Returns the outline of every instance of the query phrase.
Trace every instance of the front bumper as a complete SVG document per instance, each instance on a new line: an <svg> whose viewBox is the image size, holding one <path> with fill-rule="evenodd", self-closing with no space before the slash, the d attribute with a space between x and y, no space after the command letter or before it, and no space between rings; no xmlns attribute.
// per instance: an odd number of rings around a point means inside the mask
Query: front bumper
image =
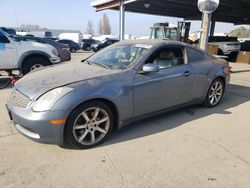
<svg viewBox="0 0 250 188"><path fill-rule="evenodd" d="M237 52L241 50L239 49L227 49L223 52L225 56L226 55L230 55L232 53L237 53Z"/></svg>
<svg viewBox="0 0 250 188"><path fill-rule="evenodd" d="M20 133L34 141L44 143L62 145L63 143L63 138L64 124L58 125L53 125L50 121L50 120L57 119L66 119L67 115L68 114L64 111L54 111L38 112L34 112L30 109L22 108L11 105L13 104L8 103L6 106L11 120L12 120L13 125Z"/></svg>
<svg viewBox="0 0 250 188"><path fill-rule="evenodd" d="M61 62L60 57L53 57L49 58L49 59L52 64L56 64L60 62Z"/></svg>

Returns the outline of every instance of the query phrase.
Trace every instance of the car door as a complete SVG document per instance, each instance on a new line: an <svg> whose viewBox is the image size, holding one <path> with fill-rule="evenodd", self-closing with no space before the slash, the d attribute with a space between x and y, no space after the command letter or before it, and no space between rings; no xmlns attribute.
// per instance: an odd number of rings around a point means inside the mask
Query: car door
<svg viewBox="0 0 250 188"><path fill-rule="evenodd" d="M13 41L12 41L0 31L0 69L7 69L16 68L17 66L17 52L16 47Z"/></svg>
<svg viewBox="0 0 250 188"><path fill-rule="evenodd" d="M135 76L134 81L134 115L137 116L161 110L179 105L187 102L190 91L192 87L193 77L191 68L186 59L186 54L184 50L180 45L176 47L171 47L158 50L156 53L152 54L150 58L145 63L154 63L160 65L160 71L156 72L144 73L139 71ZM169 55L169 57L164 59L165 58L160 55L165 52L166 54L172 54L172 57ZM164 60L161 62L162 58Z"/></svg>
<svg viewBox="0 0 250 188"><path fill-rule="evenodd" d="M188 62L192 68L193 76L194 80L193 81L193 85L192 90L190 94L189 101L194 101L201 100L204 96L206 93L210 83L209 80L210 71L212 71L213 66L211 58L206 55L205 53L195 48L191 47L186 47L187 56L188 58Z"/></svg>

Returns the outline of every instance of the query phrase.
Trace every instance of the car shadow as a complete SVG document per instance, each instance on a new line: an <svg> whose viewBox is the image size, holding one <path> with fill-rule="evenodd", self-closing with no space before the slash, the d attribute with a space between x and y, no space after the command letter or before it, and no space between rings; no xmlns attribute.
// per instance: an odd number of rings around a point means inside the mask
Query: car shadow
<svg viewBox="0 0 250 188"><path fill-rule="evenodd" d="M10 88L11 86L11 81L10 77L2 77L4 78L0 78L0 90L7 88Z"/></svg>
<svg viewBox="0 0 250 188"><path fill-rule="evenodd" d="M232 113L228 109L235 107L244 103L250 100L250 87L247 87L238 85L230 84L227 88L223 98L220 104L214 108L206 108L200 105L191 106L173 111L160 114L150 118L147 118L143 120L132 123L126 126L120 130L116 131L101 145L99 147L110 145L136 139L172 129L181 126L185 123L193 121L204 117L213 114L222 114L226 115Z"/></svg>

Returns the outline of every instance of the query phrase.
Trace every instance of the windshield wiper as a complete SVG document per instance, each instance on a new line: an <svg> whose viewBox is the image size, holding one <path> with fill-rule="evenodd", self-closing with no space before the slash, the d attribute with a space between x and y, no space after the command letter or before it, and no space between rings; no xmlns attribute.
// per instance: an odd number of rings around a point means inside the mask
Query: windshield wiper
<svg viewBox="0 0 250 188"><path fill-rule="evenodd" d="M88 59L85 59L80 62L85 62L85 60L87 64L91 65L91 64Z"/></svg>
<svg viewBox="0 0 250 188"><path fill-rule="evenodd" d="M107 69L111 69L112 68L106 65L94 62L92 62L87 59L83 60L80 62L85 62L89 65L96 64L94 65L98 65Z"/></svg>
<svg viewBox="0 0 250 188"><path fill-rule="evenodd" d="M98 65L103 67L107 69L111 69L111 67L107 66L107 65L94 62L89 62L92 64Z"/></svg>
<svg viewBox="0 0 250 188"><path fill-rule="evenodd" d="M112 68L106 65L94 62L88 61L90 60L86 60L89 65L93 64L98 65L107 69L111 69Z"/></svg>

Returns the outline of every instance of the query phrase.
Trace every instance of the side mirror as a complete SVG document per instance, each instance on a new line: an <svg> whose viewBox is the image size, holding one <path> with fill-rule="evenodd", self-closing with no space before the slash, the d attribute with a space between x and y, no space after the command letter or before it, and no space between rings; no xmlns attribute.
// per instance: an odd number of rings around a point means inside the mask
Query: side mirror
<svg viewBox="0 0 250 188"><path fill-rule="evenodd" d="M145 64L142 69L143 73L155 72L159 72L159 70L160 70L158 65L151 63L147 63L149 64Z"/></svg>

